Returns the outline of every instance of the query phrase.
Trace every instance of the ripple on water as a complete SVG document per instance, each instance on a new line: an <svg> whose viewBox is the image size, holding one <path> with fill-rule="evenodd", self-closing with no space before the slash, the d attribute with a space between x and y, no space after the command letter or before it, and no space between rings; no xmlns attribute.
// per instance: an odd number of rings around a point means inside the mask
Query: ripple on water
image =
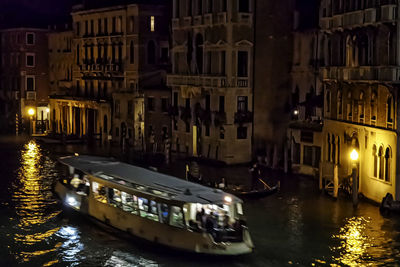
<svg viewBox="0 0 400 267"><path fill-rule="evenodd" d="M58 216L61 211L56 204L57 203L51 191L56 174L54 170L55 163L50 158L45 156L39 145L32 140L23 147L20 156L20 166L16 173L16 178L11 188L11 203L16 214L9 219L13 230L11 234L14 245L10 247L11 252L19 262L36 263L43 261L39 256L54 254L54 258L57 250L60 245L51 239L61 228L53 223L53 219ZM55 259L42 263L48 266L59 261Z"/></svg>

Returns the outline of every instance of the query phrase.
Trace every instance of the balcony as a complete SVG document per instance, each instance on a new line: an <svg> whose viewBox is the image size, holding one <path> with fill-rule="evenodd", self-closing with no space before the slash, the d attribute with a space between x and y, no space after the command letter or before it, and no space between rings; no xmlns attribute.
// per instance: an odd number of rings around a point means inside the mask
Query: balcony
<svg viewBox="0 0 400 267"><path fill-rule="evenodd" d="M343 24L343 15L334 15L332 18L332 28L342 28Z"/></svg>
<svg viewBox="0 0 400 267"><path fill-rule="evenodd" d="M203 18L200 14L199 16L194 16L193 19L193 26L199 26L203 24Z"/></svg>
<svg viewBox="0 0 400 267"><path fill-rule="evenodd" d="M390 5L385 5L381 6L381 21L384 22L394 22L397 17L396 14L396 5L392 4L388 4Z"/></svg>
<svg viewBox="0 0 400 267"><path fill-rule="evenodd" d="M249 111L239 111L235 113L234 118L234 122L235 124L239 124L241 125L247 123L251 123L253 120L253 113Z"/></svg>
<svg viewBox="0 0 400 267"><path fill-rule="evenodd" d="M226 24L227 22L227 16L226 12L222 12L217 14L217 19L216 24Z"/></svg>
<svg viewBox="0 0 400 267"><path fill-rule="evenodd" d="M238 23L242 24L251 25L252 25L252 18L253 18L251 13L238 13Z"/></svg>
<svg viewBox="0 0 400 267"><path fill-rule="evenodd" d="M36 92L34 91L26 91L26 99L29 100L36 100Z"/></svg>
<svg viewBox="0 0 400 267"><path fill-rule="evenodd" d="M180 25L179 20L179 18L173 18L172 21L172 29L178 29Z"/></svg>
<svg viewBox="0 0 400 267"><path fill-rule="evenodd" d="M213 19L212 14L204 14L204 25L207 25L211 26L213 22L212 17Z"/></svg>
<svg viewBox="0 0 400 267"><path fill-rule="evenodd" d="M331 18L329 17L324 17L322 18L321 18L320 22L320 26L322 30L327 30L331 28Z"/></svg>
<svg viewBox="0 0 400 267"><path fill-rule="evenodd" d="M361 27L363 25L364 19L364 14L363 10L358 10L360 11L357 11L346 13L343 15L343 26L347 28Z"/></svg>
<svg viewBox="0 0 400 267"><path fill-rule="evenodd" d="M321 74L323 80L343 80L366 81L374 81L378 80L381 81L396 82L400 81L400 67L393 67L389 66L385 67L367 66L362 66L360 67L330 67L322 68Z"/></svg>
<svg viewBox="0 0 400 267"><path fill-rule="evenodd" d="M376 10L375 8L372 8L364 10L364 24L368 25L371 24L375 23L376 21Z"/></svg>
<svg viewBox="0 0 400 267"><path fill-rule="evenodd" d="M184 17L183 20L183 26L186 27L190 27L192 24L192 17Z"/></svg>
<svg viewBox="0 0 400 267"><path fill-rule="evenodd" d="M197 87L210 88L250 88L249 78L245 77L233 77L230 81L224 76L191 76L185 75L173 74L167 76L167 85L170 86L184 86L184 85Z"/></svg>

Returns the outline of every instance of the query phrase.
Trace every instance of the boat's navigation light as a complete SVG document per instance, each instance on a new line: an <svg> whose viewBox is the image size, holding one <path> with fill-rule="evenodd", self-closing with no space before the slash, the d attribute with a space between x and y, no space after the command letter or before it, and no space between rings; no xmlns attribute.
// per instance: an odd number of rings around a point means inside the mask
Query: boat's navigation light
<svg viewBox="0 0 400 267"><path fill-rule="evenodd" d="M75 206L77 203L76 199L73 197L67 197L66 201L68 205L73 206Z"/></svg>
<svg viewBox="0 0 400 267"><path fill-rule="evenodd" d="M79 154L78 153L74 153L75 156L79 156Z"/></svg>
<svg viewBox="0 0 400 267"><path fill-rule="evenodd" d="M231 203L232 202L232 198L229 196L225 196L224 199L226 202Z"/></svg>

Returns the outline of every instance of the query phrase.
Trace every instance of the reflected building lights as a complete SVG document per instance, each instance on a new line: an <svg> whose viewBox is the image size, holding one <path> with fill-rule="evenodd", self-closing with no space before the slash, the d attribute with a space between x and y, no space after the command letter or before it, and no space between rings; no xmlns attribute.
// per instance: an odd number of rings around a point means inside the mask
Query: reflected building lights
<svg viewBox="0 0 400 267"><path fill-rule="evenodd" d="M335 251L339 251L339 256L335 260L341 264L351 266L358 266L367 253L367 249L372 245L369 242L368 238L364 233L366 225L369 221L361 217L353 217L347 221L346 225L341 228L339 234L332 237L340 240L340 246L336 247L331 250Z"/></svg>
<svg viewBox="0 0 400 267"><path fill-rule="evenodd" d="M18 229L14 234L13 239L17 247L23 247L22 251L15 252L15 257L23 262L30 262L33 258L57 251L61 244L56 244L49 247L49 240L53 235L59 231L59 227L50 226L45 223L54 218L62 211L58 210L49 210L50 205L56 203L50 192L52 182L48 174L44 169L48 167L49 158L42 162L43 157L40 147L33 141L31 141L24 146L21 152L21 166L18 171L17 178L13 185L14 192L12 199L15 205L15 209ZM48 262L47 266L54 264L58 261L56 259Z"/></svg>

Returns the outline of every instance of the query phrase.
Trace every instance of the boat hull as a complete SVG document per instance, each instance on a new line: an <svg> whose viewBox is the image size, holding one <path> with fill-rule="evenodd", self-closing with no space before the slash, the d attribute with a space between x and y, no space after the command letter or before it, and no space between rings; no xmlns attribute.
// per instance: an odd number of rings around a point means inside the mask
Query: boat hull
<svg viewBox="0 0 400 267"><path fill-rule="evenodd" d="M254 246L246 228L243 232L243 242L223 242L219 243L215 242L210 234L204 232L200 233L191 231L187 229L170 226L170 225L147 219L134 214L130 213L106 203L102 203L91 197L85 197L78 195L58 181L55 188L57 194L63 203L77 211L94 218L106 224L137 237L141 238L154 243L164 245L173 248L197 253L219 255L238 255L252 253ZM70 199L75 198L78 205Z"/></svg>

